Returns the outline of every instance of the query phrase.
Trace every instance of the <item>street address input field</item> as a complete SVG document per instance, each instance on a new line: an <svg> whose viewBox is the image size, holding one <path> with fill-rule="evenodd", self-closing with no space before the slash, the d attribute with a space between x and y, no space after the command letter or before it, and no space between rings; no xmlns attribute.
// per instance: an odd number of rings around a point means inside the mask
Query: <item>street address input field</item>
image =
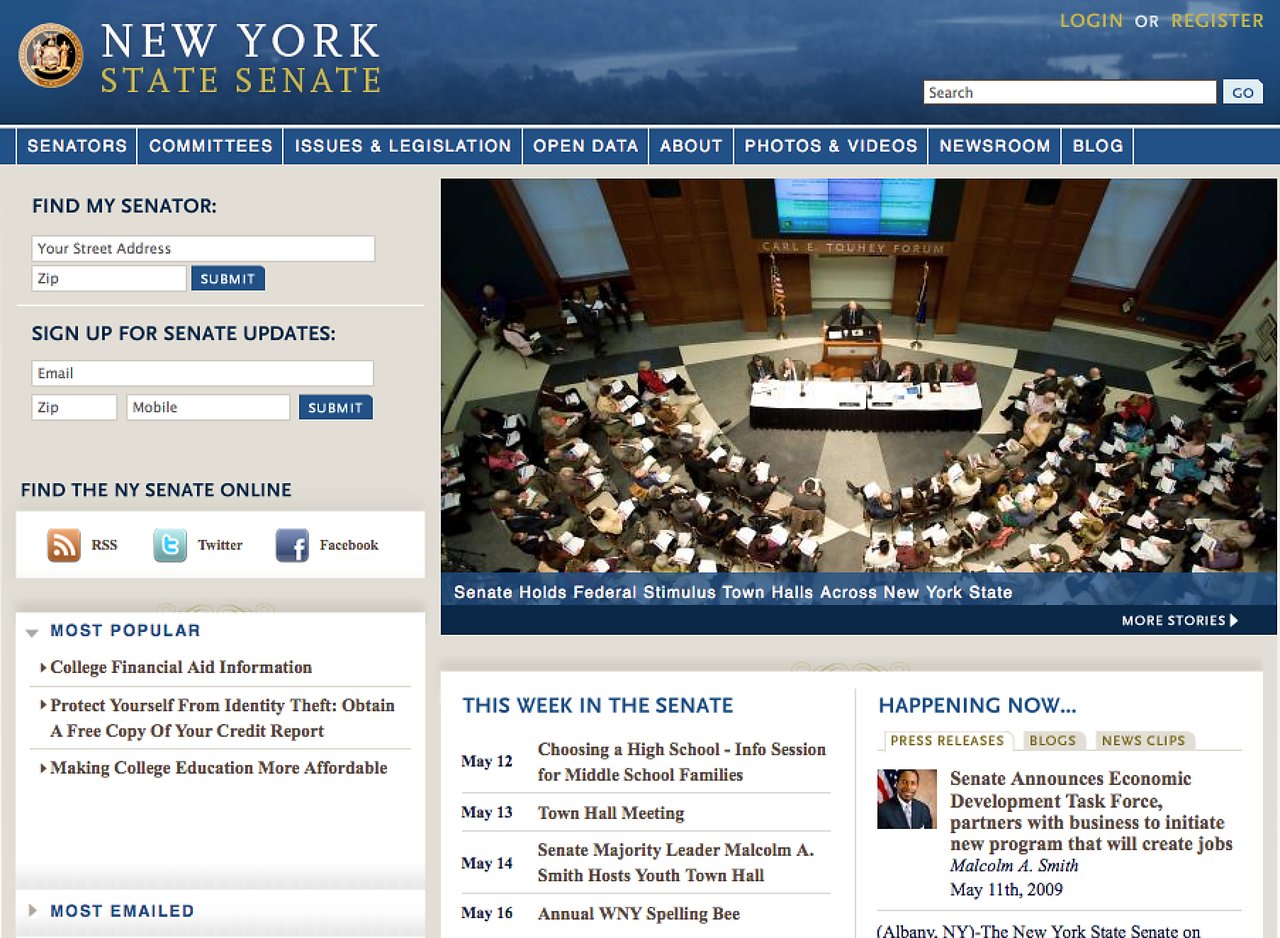
<svg viewBox="0 0 1280 938"><path fill-rule="evenodd" d="M362 236L242 236L166 237L121 235L117 236L61 236L32 238L32 262L72 261L149 262L373 262L375 258L375 238Z"/></svg>
<svg viewBox="0 0 1280 938"><path fill-rule="evenodd" d="M32 386L37 387L368 387L373 385L373 361L313 360L309 361L249 360L236 361L168 360L43 360L32 362Z"/></svg>
<svg viewBox="0 0 1280 938"><path fill-rule="evenodd" d="M924 80L923 85L923 104L930 105L1215 105L1217 101L1217 82L1213 80L1084 80Z"/></svg>

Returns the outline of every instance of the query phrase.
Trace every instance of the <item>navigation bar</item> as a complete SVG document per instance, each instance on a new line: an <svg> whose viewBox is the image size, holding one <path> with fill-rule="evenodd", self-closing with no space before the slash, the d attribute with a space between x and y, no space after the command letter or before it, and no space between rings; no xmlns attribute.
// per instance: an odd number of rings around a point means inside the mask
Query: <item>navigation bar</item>
<svg viewBox="0 0 1280 938"><path fill-rule="evenodd" d="M630 165L641 166L714 165L782 166L787 165L1270 165L1280 150L1280 128L1203 127L1175 128L1001 126L957 127L859 127L615 128L549 127L525 128L410 127L382 128L0 128L0 163L55 165L197 165L220 164L279 165Z"/></svg>

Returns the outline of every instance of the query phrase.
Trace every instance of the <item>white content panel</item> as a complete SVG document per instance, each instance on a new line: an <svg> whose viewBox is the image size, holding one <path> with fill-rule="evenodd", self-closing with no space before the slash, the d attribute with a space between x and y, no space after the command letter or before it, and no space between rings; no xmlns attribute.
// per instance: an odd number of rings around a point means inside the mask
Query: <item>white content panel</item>
<svg viewBox="0 0 1280 938"><path fill-rule="evenodd" d="M22 913L16 917L18 934L365 935L422 935L425 902L426 806L425 616L420 613L232 613L76 610L17 615L15 785L23 808L15 823L15 881ZM396 837L369 835L393 829Z"/></svg>
<svg viewBox="0 0 1280 938"><path fill-rule="evenodd" d="M443 673L441 680L441 934L446 938L476 934L564 934L569 922L597 930L621 921L628 932L701 936L713 922L750 937L785 934L800 921L813 935L924 936L1085 936L1238 935L1262 934L1264 830L1256 823L1257 800L1223 797L1242 780L1262 777L1261 673L641 673L500 673Z"/></svg>
<svg viewBox="0 0 1280 938"><path fill-rule="evenodd" d="M418 578L425 575L424 513L411 511L103 511L16 512L17 577L37 579L137 578L142 579L327 579ZM67 484L67 494L78 497L243 499L248 500L281 496L244 482L137 483L113 483L91 494ZM168 531L174 549L163 551L160 539Z"/></svg>

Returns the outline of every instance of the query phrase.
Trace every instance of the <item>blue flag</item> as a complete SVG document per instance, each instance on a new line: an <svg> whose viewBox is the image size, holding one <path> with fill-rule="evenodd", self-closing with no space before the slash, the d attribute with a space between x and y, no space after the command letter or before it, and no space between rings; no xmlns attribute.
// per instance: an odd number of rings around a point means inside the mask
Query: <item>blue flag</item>
<svg viewBox="0 0 1280 938"><path fill-rule="evenodd" d="M926 262L923 269L923 275L918 300L915 321L920 324L926 323L928 312L928 263Z"/></svg>

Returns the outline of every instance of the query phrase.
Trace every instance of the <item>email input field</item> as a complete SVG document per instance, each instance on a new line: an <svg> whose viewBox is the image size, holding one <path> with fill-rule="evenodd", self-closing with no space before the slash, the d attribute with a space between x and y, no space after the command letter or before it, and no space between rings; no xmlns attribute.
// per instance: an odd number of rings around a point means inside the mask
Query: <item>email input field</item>
<svg viewBox="0 0 1280 938"><path fill-rule="evenodd" d="M255 360L234 361L98 360L42 360L32 362L32 386L37 387L368 387L373 385L373 361L277 361Z"/></svg>

